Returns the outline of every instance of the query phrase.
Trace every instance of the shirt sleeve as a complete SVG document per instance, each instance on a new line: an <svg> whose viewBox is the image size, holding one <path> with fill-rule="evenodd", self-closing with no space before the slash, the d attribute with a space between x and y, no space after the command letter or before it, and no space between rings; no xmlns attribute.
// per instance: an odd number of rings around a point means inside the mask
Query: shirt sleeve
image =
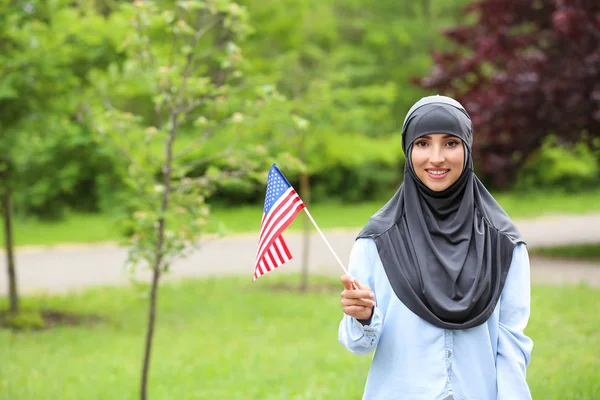
<svg viewBox="0 0 600 400"><path fill-rule="evenodd" d="M364 325L355 318L344 315L339 325L338 338L341 344L354 354L361 355L367 354L374 350L379 340L383 320L383 316L379 308L375 305L372 317L368 325ZM360 283L368 285L375 292L375 286L373 270L375 260L378 255L375 243L372 239L357 239L351 252L348 270L349 274L357 278ZM377 293L375 293L375 298L377 304Z"/></svg>
<svg viewBox="0 0 600 400"><path fill-rule="evenodd" d="M527 250L525 244L518 244L513 251L513 258L500 299L499 331L496 362L498 393L497 400L509 400L516 399L523 400L532 399L526 379L526 369L529 363L533 346L533 342L524 332L528 322L530 313L530 265Z"/></svg>

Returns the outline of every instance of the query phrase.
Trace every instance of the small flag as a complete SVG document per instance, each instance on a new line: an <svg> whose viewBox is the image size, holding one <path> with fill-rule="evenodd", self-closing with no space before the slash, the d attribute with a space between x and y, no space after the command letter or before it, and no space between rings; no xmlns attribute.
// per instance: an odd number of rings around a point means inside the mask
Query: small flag
<svg viewBox="0 0 600 400"><path fill-rule="evenodd" d="M274 163L269 172L267 184L264 211L262 218L253 280L287 262L291 260L292 256L282 236L282 232L291 224L297 215L305 206L300 197L276 165Z"/></svg>

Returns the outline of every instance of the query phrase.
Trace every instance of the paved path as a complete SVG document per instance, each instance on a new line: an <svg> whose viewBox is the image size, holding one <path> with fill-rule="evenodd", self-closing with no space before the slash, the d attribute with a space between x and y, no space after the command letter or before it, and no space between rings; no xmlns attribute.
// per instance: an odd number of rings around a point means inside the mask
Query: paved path
<svg viewBox="0 0 600 400"><path fill-rule="evenodd" d="M61 292L79 289L93 285L126 284L131 276L123 268L128 251L113 244L60 246L54 248L32 247L19 249L16 257L19 286L22 293ZM188 258L177 261L167 279L174 279L193 276L230 275L245 275L251 280L257 238L255 234L246 234L207 240ZM600 242L600 213L580 216L553 216L516 222L530 247L548 245ZM532 281L538 283L573 283L584 282L600 287L600 265L590 263L532 258ZM341 269L318 234L314 232L311 237L310 271L317 274L340 275ZM346 264L356 231L347 231L332 230L324 233L342 261ZM287 232L284 236L295 258L275 273L299 272L301 267L302 241L301 233ZM6 264L4 254L0 252L0 296L7 293ZM137 279L148 279L149 272L136 273Z"/></svg>

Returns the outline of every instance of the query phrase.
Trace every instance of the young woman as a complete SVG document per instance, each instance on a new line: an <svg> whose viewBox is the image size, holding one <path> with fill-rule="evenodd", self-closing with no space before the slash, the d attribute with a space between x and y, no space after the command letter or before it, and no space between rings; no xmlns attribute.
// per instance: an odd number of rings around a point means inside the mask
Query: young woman
<svg viewBox="0 0 600 400"><path fill-rule="evenodd" d="M533 343L524 333L530 314L530 280L529 261L525 243L514 224L474 174L471 152L473 131L469 115L461 104L448 97L432 96L421 99L408 111L402 130L402 147L407 158L403 183L397 192L369 221L358 236L350 256L349 275L340 277L344 287L341 303L344 315L339 327L339 340L350 352L361 355L375 351L367 380L363 399L399 400L526 400L532 398L525 378Z"/></svg>

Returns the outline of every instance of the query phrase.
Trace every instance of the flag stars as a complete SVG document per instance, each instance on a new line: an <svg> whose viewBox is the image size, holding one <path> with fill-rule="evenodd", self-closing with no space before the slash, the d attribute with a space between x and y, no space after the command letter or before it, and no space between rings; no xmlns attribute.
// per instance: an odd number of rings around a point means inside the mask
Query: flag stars
<svg viewBox="0 0 600 400"><path fill-rule="evenodd" d="M289 183L283 178L274 165L271 169L268 176L267 189L265 199L265 203L264 210L266 214L273 206L276 202L290 187Z"/></svg>

